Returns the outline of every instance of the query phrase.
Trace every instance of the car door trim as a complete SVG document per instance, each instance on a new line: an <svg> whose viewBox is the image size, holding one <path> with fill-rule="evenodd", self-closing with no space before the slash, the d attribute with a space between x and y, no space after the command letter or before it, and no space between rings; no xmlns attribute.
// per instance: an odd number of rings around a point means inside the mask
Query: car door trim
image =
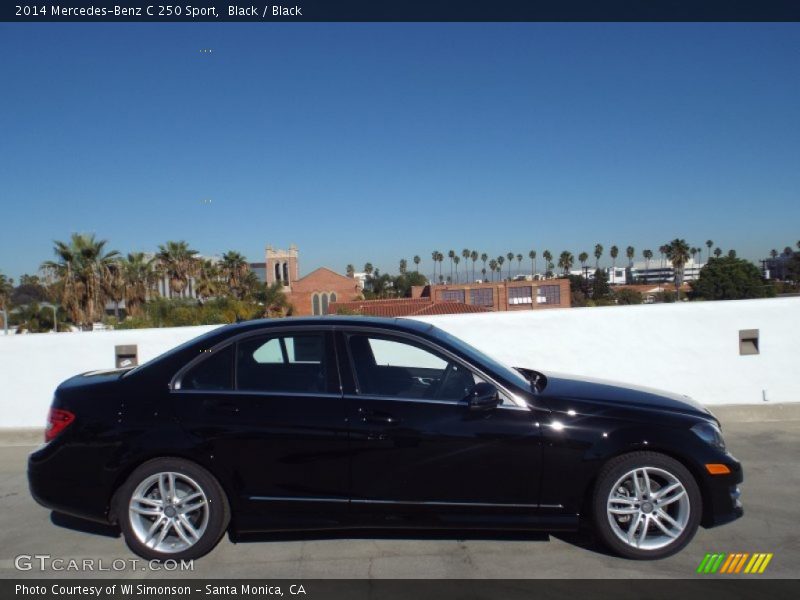
<svg viewBox="0 0 800 600"><path fill-rule="evenodd" d="M374 505L403 505L426 506L471 507L502 508L563 508L562 504L544 504L510 503L471 502L449 501L424 501L402 500L381 500L334 498L306 497L260 496L250 496L249 500L255 501L288 502L323 502Z"/></svg>

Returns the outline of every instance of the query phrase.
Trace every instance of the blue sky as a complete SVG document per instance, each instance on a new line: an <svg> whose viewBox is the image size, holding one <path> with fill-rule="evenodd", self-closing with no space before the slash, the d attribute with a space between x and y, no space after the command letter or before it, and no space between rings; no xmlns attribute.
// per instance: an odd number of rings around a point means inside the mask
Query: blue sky
<svg viewBox="0 0 800 600"><path fill-rule="evenodd" d="M370 261L385 271L396 271L398 259L420 254L427 274L432 250L472 248L491 254L592 250L595 243L653 249L678 236L697 246L709 239L752 260L800 240L800 26L791 24L0 24L0 271L17 278L51 257L52 240L92 231L119 251L150 250L169 239L184 239L204 255L236 249L259 261L265 245L299 245L302 271Z"/></svg>

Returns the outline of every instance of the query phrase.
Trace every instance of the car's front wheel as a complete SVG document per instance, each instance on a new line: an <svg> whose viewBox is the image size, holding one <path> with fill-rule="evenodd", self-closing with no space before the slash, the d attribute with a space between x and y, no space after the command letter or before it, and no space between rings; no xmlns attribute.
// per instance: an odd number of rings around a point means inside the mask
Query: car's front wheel
<svg viewBox="0 0 800 600"><path fill-rule="evenodd" d="M671 457L656 452L635 452L615 458L605 465L598 477L594 492L593 507L595 527L602 541L620 556L636 559L659 559L676 553L689 543L698 529L702 511L702 499L697 483L686 467Z"/></svg>
<svg viewBox="0 0 800 600"><path fill-rule="evenodd" d="M120 490L117 505L117 517L127 544L132 551L146 559L175 560L199 558L211 550L218 542L226 530L230 518L228 503L222 488L213 476L197 464L179 458L159 458L144 463L133 472Z"/></svg>

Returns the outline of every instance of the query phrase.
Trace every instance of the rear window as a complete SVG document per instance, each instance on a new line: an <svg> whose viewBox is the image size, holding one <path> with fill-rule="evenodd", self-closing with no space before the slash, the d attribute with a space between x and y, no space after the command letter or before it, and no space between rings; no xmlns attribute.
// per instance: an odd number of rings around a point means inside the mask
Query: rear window
<svg viewBox="0 0 800 600"><path fill-rule="evenodd" d="M282 336L260 336L241 341L237 344L236 373L237 389L250 391L303 393L326 392L326 368L324 334L298 334Z"/></svg>
<svg viewBox="0 0 800 600"><path fill-rule="evenodd" d="M181 390L206 390L211 391L215 390L224 391L233 389L233 346L227 346L197 363L185 373L181 381Z"/></svg>

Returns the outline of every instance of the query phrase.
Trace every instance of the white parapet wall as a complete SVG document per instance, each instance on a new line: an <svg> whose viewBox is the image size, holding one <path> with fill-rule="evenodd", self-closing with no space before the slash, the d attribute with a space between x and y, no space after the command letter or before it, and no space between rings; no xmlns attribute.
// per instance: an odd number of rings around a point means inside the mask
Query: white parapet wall
<svg viewBox="0 0 800 600"><path fill-rule="evenodd" d="M200 326L169 328L69 333L52 333L0 336L0 420L0 428L33 427L44 427L47 412L55 389L59 383L74 375L91 370L115 368L115 346L137 344L139 363L147 361L180 344L219 326Z"/></svg>
<svg viewBox="0 0 800 600"><path fill-rule="evenodd" d="M765 300L669 304L454 315L420 318L437 325L509 365L609 379L687 394L706 404L770 404L800 401L800 380L797 374L800 361L800 297ZM54 390L61 381L79 372L113 367L115 345L137 344L140 363L213 328L212 326L158 329L0 336L0 428L42 427ZM759 355L739 355L739 330L759 329Z"/></svg>
<svg viewBox="0 0 800 600"><path fill-rule="evenodd" d="M800 298L774 299L561 309L534 311L440 316L421 318L476 346L501 361L514 366L593 377L658 388L689 395L705 405L786 403L800 401ZM759 354L739 355L739 331L754 329L759 332Z"/></svg>

